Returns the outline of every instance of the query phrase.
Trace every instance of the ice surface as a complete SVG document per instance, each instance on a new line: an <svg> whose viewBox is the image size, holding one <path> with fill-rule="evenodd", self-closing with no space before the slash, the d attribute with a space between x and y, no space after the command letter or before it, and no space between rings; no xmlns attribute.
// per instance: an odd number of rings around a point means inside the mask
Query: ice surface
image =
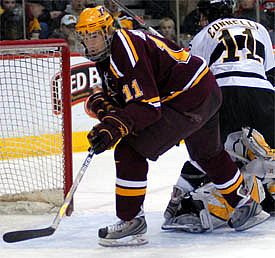
<svg viewBox="0 0 275 258"><path fill-rule="evenodd" d="M116 222L114 200L114 190L115 174L113 158L113 152L109 151L94 157L75 195L75 210L72 216L64 218L53 236L10 244L3 242L2 237L4 232L15 230L41 228L49 226L53 220L53 216L0 216L0 258L132 258L238 258L253 257L269 258L274 257L275 249L275 218L271 218L266 222L245 232L236 232L229 228L221 228L211 233L197 234L191 234L179 232L175 233L161 231L160 227L163 221L163 212L170 197L172 185L176 183L181 168L187 156L184 146L173 148L162 156L157 162L150 162L150 170L148 176L147 196L145 202L145 209L148 226L148 234L149 244L138 247L128 247L110 248L102 247L97 244L97 231L99 227ZM74 154L74 175L78 172L87 153Z"/></svg>

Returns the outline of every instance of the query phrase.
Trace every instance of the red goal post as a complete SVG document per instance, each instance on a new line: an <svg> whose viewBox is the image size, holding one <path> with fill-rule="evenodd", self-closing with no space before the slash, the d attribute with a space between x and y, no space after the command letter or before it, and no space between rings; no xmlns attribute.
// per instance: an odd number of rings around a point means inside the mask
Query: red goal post
<svg viewBox="0 0 275 258"><path fill-rule="evenodd" d="M10 206L14 206L15 213L30 208L30 203L34 203L34 211L26 211L26 213L41 213L54 211L61 205L72 184L72 142L71 109L70 62L70 53L67 43L60 39L45 40L26 40L0 41L0 172L0 214L10 213ZM69 214L72 210L72 204L69 210Z"/></svg>

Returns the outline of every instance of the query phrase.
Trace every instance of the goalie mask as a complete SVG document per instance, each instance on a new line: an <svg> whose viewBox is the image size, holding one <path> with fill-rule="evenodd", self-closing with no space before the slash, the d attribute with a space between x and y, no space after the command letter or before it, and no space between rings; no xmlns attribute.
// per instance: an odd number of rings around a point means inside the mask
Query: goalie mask
<svg viewBox="0 0 275 258"><path fill-rule="evenodd" d="M201 14L207 19L209 23L218 19L219 18L228 18L233 17L233 13L235 5L235 0L200 0L197 6L200 14Z"/></svg>
<svg viewBox="0 0 275 258"><path fill-rule="evenodd" d="M76 25L76 31L80 37L81 42L85 46L86 52L87 57L93 61L102 61L110 55L110 47L112 39L113 33L113 18L102 6L98 6L93 8L87 8L82 11L79 17L78 22Z"/></svg>

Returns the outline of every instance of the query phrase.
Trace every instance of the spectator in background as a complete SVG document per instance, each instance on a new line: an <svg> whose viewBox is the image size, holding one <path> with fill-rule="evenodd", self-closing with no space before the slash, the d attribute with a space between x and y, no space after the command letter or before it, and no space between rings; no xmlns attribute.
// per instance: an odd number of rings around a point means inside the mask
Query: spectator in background
<svg viewBox="0 0 275 258"><path fill-rule="evenodd" d="M40 0L44 6L45 7L43 11L42 15L39 16L39 21L42 28L42 31L40 35L40 38L47 38L54 30L59 28L61 19L65 14L65 11L68 0ZM45 30L44 31L43 26L45 26Z"/></svg>
<svg viewBox="0 0 275 258"><path fill-rule="evenodd" d="M82 10L85 8L87 2L89 5L90 1L84 0L72 0L69 2L71 3L67 5L65 11L66 14L71 14L75 16L77 18L78 18Z"/></svg>
<svg viewBox="0 0 275 258"><path fill-rule="evenodd" d="M36 5L35 9L40 8L36 6L43 6L43 8L42 12L39 16L38 19L40 26L40 33L39 38L42 39L48 38L51 33L60 26L60 21L62 17L65 13L66 4L67 2L63 0L27 0L27 2L32 4L33 6Z"/></svg>
<svg viewBox="0 0 275 258"><path fill-rule="evenodd" d="M181 28L182 33L187 34L189 34L191 38L192 37L195 35L200 31L201 27L199 24L200 19L199 14L197 9L195 9L192 11L186 16L185 17L182 25Z"/></svg>
<svg viewBox="0 0 275 258"><path fill-rule="evenodd" d="M275 30L274 26L275 16L275 0L266 0L262 2L261 8L262 9L264 13L265 12L267 16L269 16L270 19L272 24L272 29L269 30L269 32L271 39L273 45L275 45Z"/></svg>
<svg viewBox="0 0 275 258"><path fill-rule="evenodd" d="M16 0L3 0L1 1L0 1L3 12L6 11L10 11L16 8Z"/></svg>
<svg viewBox="0 0 275 258"><path fill-rule="evenodd" d="M92 8L96 6L97 6L97 1L95 0L86 0L85 4L85 8Z"/></svg>
<svg viewBox="0 0 275 258"><path fill-rule="evenodd" d="M66 40L70 48L71 53L72 52L76 52L82 54L84 54L84 48L77 38L77 35L75 31L75 26L77 22L77 18L73 15L69 15L69 14L62 17L60 25L60 28L56 29L50 36L50 38L62 38Z"/></svg>
<svg viewBox="0 0 275 258"><path fill-rule="evenodd" d="M201 30L201 26L199 22L200 20L199 14L197 8L195 8L195 9L189 12L184 18L180 28L181 35L180 36L182 44L184 47L188 48L190 42L195 35Z"/></svg>
<svg viewBox="0 0 275 258"><path fill-rule="evenodd" d="M187 48L188 47L190 42L195 35L201 30L201 26L199 22L200 20L199 14L197 9L194 9L185 16L182 24L180 29L181 33L181 37L182 45Z"/></svg>
<svg viewBox="0 0 275 258"><path fill-rule="evenodd" d="M162 35L166 38L174 42L176 42L175 27L175 23L172 18L167 17L165 17L161 19L159 23L159 30Z"/></svg>
<svg viewBox="0 0 275 258"><path fill-rule="evenodd" d="M256 0L239 0L238 3L239 3L239 7L237 11L235 12L235 16L239 18L243 18L248 19L253 21L257 21L257 15L256 4ZM265 26L268 31L274 31L274 21L272 17L268 13L263 10L260 9L259 13L260 17L260 21L259 22L264 26Z"/></svg>
<svg viewBox="0 0 275 258"><path fill-rule="evenodd" d="M114 19L116 23L115 26L119 28L134 29L135 29L140 26L130 17L121 10L118 7L112 0L104 0L104 5L110 12Z"/></svg>
<svg viewBox="0 0 275 258"><path fill-rule="evenodd" d="M175 14L171 11L170 4L171 4L169 0L146 0L148 1L143 1L143 5L145 9L146 13L152 16L152 19L160 19L164 17L170 17L175 18L174 15Z"/></svg>
<svg viewBox="0 0 275 258"><path fill-rule="evenodd" d="M40 0L27 0L26 5L26 14L27 34L27 38L32 39L38 39L40 38L41 30L41 25L38 19L43 13L43 12L45 9L44 2ZM41 32L46 34L47 27L46 25L42 25L44 30L45 31Z"/></svg>
<svg viewBox="0 0 275 258"><path fill-rule="evenodd" d="M22 39L23 37L23 11L21 5L17 4L15 0L2 0L1 3L2 9L2 13L0 19L0 40L11 40Z"/></svg>

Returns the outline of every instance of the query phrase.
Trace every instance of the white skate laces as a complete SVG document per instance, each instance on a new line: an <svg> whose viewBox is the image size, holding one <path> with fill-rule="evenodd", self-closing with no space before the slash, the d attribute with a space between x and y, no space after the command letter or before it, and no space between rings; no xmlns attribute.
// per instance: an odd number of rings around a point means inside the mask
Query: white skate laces
<svg viewBox="0 0 275 258"><path fill-rule="evenodd" d="M139 217L136 217L129 221L124 221L120 220L120 221L112 225L102 228L100 228L98 232L99 242L100 245L108 247L117 246L127 246L142 245L148 243L144 236L147 230L147 226L144 215Z"/></svg>
<svg viewBox="0 0 275 258"><path fill-rule="evenodd" d="M130 225L128 224L132 222L130 221L122 221L122 220L112 225L107 226L109 234L110 233L111 233L123 230L124 229Z"/></svg>

